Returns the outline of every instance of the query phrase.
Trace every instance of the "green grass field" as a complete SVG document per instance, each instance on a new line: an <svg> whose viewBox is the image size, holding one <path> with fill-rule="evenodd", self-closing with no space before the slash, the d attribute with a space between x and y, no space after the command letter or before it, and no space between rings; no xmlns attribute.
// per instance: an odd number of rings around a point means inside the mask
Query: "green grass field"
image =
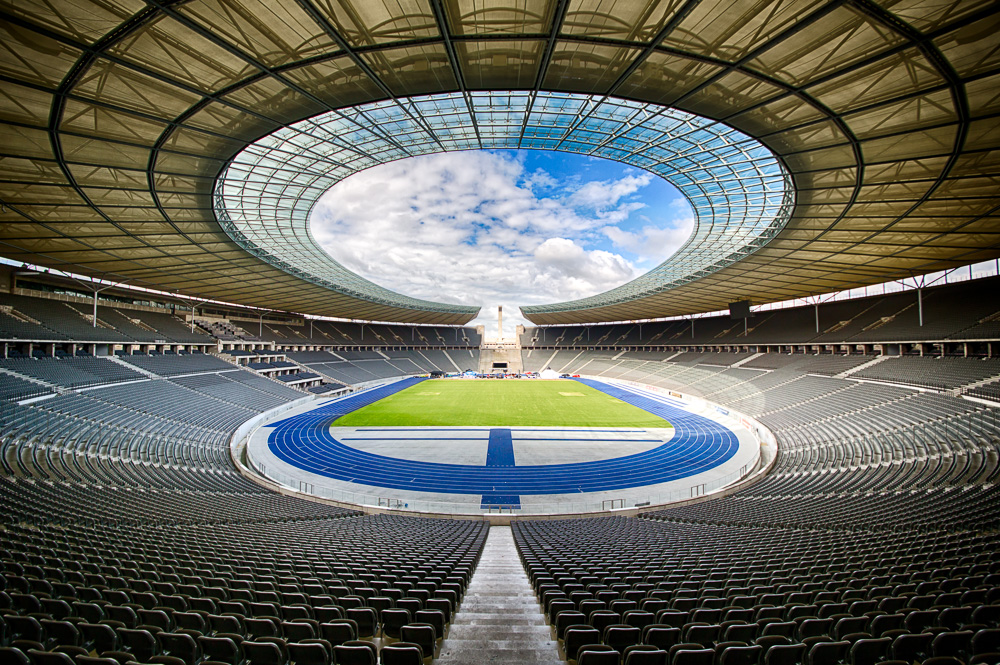
<svg viewBox="0 0 1000 665"><path fill-rule="evenodd" d="M527 426L622 427L671 427L667 421L583 384L568 380L443 380L425 381L344 416L334 422L333 426Z"/></svg>

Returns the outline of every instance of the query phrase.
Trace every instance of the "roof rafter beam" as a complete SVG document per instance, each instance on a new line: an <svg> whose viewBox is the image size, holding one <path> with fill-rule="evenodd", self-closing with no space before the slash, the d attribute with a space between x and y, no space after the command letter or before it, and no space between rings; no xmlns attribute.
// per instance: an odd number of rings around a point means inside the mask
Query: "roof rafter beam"
<svg viewBox="0 0 1000 665"><path fill-rule="evenodd" d="M326 16L322 14L310 0L295 0L300 7L310 16L352 61L389 99L396 100L397 96L384 82L365 60L358 55L351 46L340 34ZM431 128L423 122L423 119L413 115L409 109L397 103L398 106L414 121L419 123L433 140L440 146L440 141Z"/></svg>
<svg viewBox="0 0 1000 665"><path fill-rule="evenodd" d="M451 33L446 14L439 0L429 0L431 6L434 13L438 28L441 35L450 64L469 113L478 144L482 148L483 144L474 106L471 99L454 45L451 38Z"/></svg>
<svg viewBox="0 0 1000 665"><path fill-rule="evenodd" d="M548 35L547 41L541 57L533 86L530 93L526 111L518 137L518 149L521 146L528 121L534 109L535 101L547 74L558 37L562 29L569 6L569 0L557 0L556 8L553 14L552 28Z"/></svg>

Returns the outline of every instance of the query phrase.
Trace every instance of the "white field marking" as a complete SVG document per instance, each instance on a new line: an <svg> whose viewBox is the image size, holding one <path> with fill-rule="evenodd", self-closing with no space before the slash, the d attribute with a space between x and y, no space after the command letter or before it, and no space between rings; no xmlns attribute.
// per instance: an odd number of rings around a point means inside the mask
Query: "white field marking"
<svg viewBox="0 0 1000 665"><path fill-rule="evenodd" d="M573 397L580 396L584 396L584 394L579 392L560 392L559 394L563 396Z"/></svg>
<svg viewBox="0 0 1000 665"><path fill-rule="evenodd" d="M434 392L424 391L426 392L422 392L416 393L416 394L424 396L435 395L440 395L440 392Z"/></svg>

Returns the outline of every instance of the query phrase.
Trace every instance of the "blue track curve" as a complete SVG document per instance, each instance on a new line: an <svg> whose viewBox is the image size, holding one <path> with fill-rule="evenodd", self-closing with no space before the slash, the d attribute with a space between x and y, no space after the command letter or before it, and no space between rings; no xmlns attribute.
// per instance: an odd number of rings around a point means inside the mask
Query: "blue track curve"
<svg viewBox="0 0 1000 665"><path fill-rule="evenodd" d="M425 380L417 378L405 380L355 396L267 425L272 428L268 441L269 450L280 459L302 470L333 479L371 486L423 492L493 495L536 495L617 490L667 482L702 473L724 463L736 454L739 444L737 436L724 425L665 403L597 381L578 379L584 384L668 420L675 428L674 438L662 445L644 452L616 458L579 463L525 466L475 466L407 460L374 454L350 447L332 437L330 424L339 417Z"/></svg>

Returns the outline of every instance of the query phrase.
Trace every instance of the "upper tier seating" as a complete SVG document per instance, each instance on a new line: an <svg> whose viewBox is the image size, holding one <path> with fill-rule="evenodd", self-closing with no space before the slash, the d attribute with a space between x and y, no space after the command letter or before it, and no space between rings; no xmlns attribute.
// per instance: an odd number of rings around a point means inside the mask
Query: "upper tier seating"
<svg viewBox="0 0 1000 665"><path fill-rule="evenodd" d="M380 324L362 324L338 321L324 321L314 320L311 325L307 320L302 326L263 323L262 339L283 346L314 344L340 347L361 346L404 347L478 347L482 340L473 328L449 328L430 326L407 326Z"/></svg>
<svg viewBox="0 0 1000 665"><path fill-rule="evenodd" d="M43 298L0 293L0 339L46 340L88 342L114 342L206 344L213 342L212 338L197 329L192 332L188 326L168 312L154 312L99 303L97 313L97 327L93 323L91 305L78 302L68 302Z"/></svg>
<svg viewBox="0 0 1000 665"><path fill-rule="evenodd" d="M125 355L120 357L122 361L161 376L172 376L209 371L230 370L234 369L233 365L212 355L195 353L181 356L159 356Z"/></svg>
<svg viewBox="0 0 1000 665"><path fill-rule="evenodd" d="M920 357L912 356L889 358L857 372L853 376L935 388L950 389L980 381L992 377L1000 377L1000 359L981 359L946 357L942 358Z"/></svg>
<svg viewBox="0 0 1000 665"><path fill-rule="evenodd" d="M63 387L72 388L123 381L143 379L144 375L105 359L90 357L21 359L0 359L0 368Z"/></svg>
<svg viewBox="0 0 1000 665"><path fill-rule="evenodd" d="M1000 306L994 297L1000 288L1000 276L923 289L923 325L921 325L916 291L908 291L856 299L827 302L819 306L819 331L816 326L816 312L813 306L807 306L759 312L745 322L731 319L728 315L642 324L608 324L584 326L555 326L544 328L527 328L521 337L522 347L611 347L707 345L776 345L893 342L916 342L936 340L983 340L1000 338Z"/></svg>
<svg viewBox="0 0 1000 665"><path fill-rule="evenodd" d="M24 339L98 341L125 342L133 340L112 328L107 328L100 325L95 326L81 304L8 294L0 294L0 303L11 308L19 314L38 322L38 327L30 331L22 324L19 328L29 335ZM12 316L4 316L5 324L12 325Z"/></svg>
<svg viewBox="0 0 1000 665"><path fill-rule="evenodd" d="M1000 402L1000 380L996 381L993 381L969 390L969 394L975 396L991 400L995 402Z"/></svg>

